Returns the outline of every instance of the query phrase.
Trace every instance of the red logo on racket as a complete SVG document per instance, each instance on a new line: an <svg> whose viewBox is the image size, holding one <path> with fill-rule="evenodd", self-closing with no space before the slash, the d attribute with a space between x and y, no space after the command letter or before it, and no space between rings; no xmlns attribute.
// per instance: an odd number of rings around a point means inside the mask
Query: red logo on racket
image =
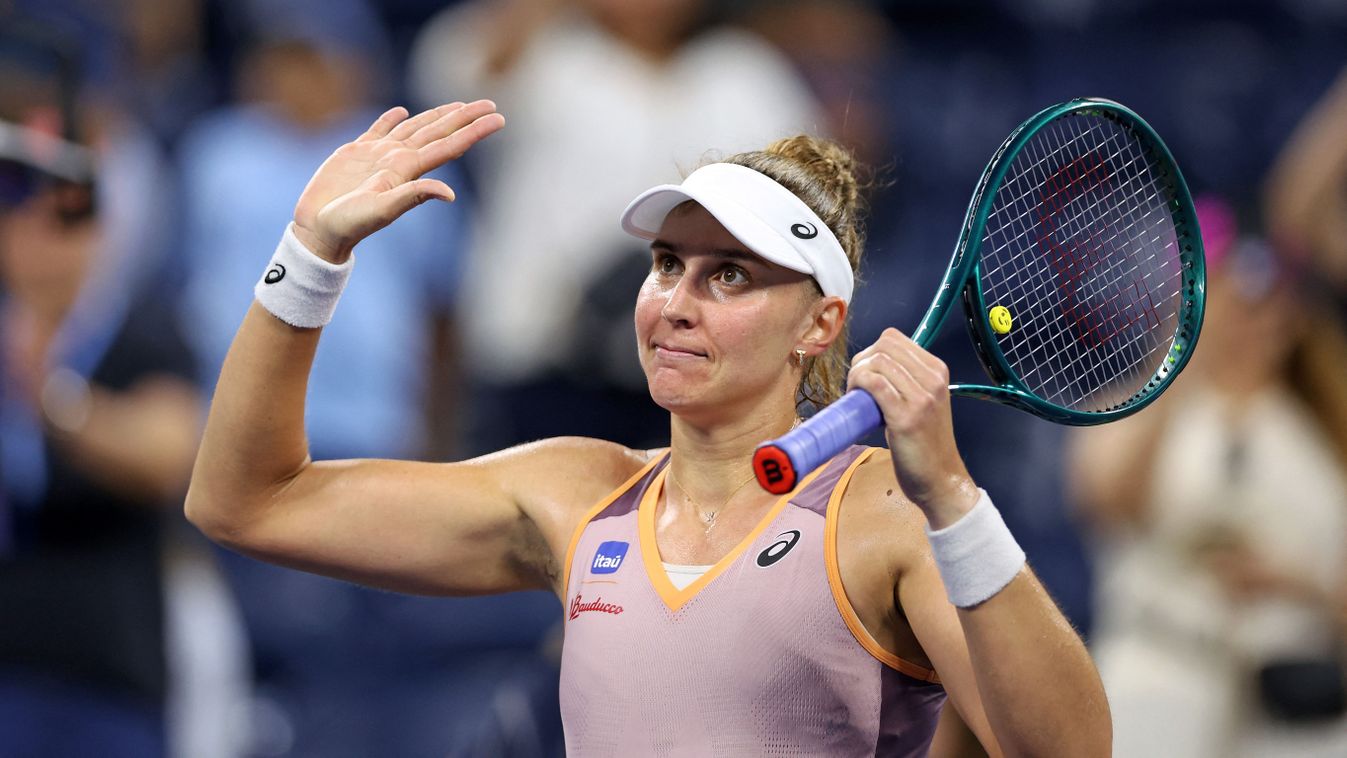
<svg viewBox="0 0 1347 758"><path fill-rule="evenodd" d="M1049 175L1040 187L1037 211L1039 224L1038 242L1056 273L1056 284L1062 296L1061 309L1066 320L1075 327L1078 337L1093 347L1099 347L1144 319L1150 328L1161 325L1151 294L1140 279L1133 274L1130 287L1115 281L1102 287L1093 280L1098 276L1108 274L1109 245L1118 246L1117 231L1110 229L1105 220L1102 238L1096 227L1071 228L1077 219L1092 215L1080 208L1074 216L1066 212L1072 203L1092 193L1097 197L1086 202L1102 205L1113 190L1110 181L1114 176L1098 151L1091 151L1065 164ZM1097 293L1091 301L1091 292L1108 293L1102 301Z"/></svg>

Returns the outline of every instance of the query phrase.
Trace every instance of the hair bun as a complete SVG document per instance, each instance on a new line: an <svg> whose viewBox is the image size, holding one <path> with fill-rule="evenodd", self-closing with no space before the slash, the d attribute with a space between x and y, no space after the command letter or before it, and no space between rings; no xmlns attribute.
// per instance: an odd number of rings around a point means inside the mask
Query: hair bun
<svg viewBox="0 0 1347 758"><path fill-rule="evenodd" d="M725 162L748 167L769 177L794 194L812 210L835 234L855 273L859 272L864 245L863 192L870 184L868 172L844 146L830 140L804 135L798 135L773 142L763 150L742 153L729 157ZM842 333L825 352L810 361L798 390L799 399L820 408L840 397L848 367L846 328L844 323ZM859 176L863 171L867 172L863 181Z"/></svg>
<svg viewBox="0 0 1347 758"><path fill-rule="evenodd" d="M846 215L854 216L861 203L861 183L858 177L860 166L851 151L835 141L802 134L778 140L767 147L765 152L782 157L797 164L811 175L836 201Z"/></svg>

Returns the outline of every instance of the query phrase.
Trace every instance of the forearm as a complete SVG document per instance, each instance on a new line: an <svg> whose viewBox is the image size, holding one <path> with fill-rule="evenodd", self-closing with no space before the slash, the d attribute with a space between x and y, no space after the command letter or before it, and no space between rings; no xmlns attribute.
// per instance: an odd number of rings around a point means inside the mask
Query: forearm
<svg viewBox="0 0 1347 758"><path fill-rule="evenodd" d="M187 500L188 517L200 526L247 523L251 509L263 507L265 496L297 474L309 461L304 425L305 399L308 378L321 329L298 329L284 323L253 302L224 361L193 472Z"/></svg>
<svg viewBox="0 0 1347 758"><path fill-rule="evenodd" d="M956 698L991 753L998 755L1107 755L1111 747L1111 723L1102 684L1083 643L1025 564L1025 556L988 497L981 496L971 506L958 492L937 502L922 504L928 523L926 535L946 603L956 609L956 617L946 616L967 656L947 657L950 645L936 651L936 666L947 665ZM913 576L913 608L920 608L920 600L935 594L920 570Z"/></svg>
<svg viewBox="0 0 1347 758"><path fill-rule="evenodd" d="M1110 755L1112 742L1111 718L1102 682L1084 645L1030 570L1026 566L1009 585L984 603L958 612L981 700L990 724L1004 755L1054 756L1059 755L1083 756Z"/></svg>

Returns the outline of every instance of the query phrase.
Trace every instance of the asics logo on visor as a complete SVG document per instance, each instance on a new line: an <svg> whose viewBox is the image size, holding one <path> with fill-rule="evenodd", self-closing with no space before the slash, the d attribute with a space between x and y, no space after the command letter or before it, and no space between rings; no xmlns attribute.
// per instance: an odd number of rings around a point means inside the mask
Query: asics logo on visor
<svg viewBox="0 0 1347 758"><path fill-rule="evenodd" d="M801 239L812 239L818 236L818 229L811 223L797 223L791 226L791 232L797 237Z"/></svg>

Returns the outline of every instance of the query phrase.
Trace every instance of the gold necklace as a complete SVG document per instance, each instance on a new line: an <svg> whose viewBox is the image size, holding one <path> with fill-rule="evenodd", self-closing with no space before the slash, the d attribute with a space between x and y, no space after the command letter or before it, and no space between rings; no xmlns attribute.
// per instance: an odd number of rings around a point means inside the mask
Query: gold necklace
<svg viewBox="0 0 1347 758"><path fill-rule="evenodd" d="M699 518L704 522L705 528L709 530L714 525L717 516L739 492L749 483L755 479L755 474L751 475L736 487L717 509L702 514L700 506L680 484L679 487L684 499L693 505L694 511L698 512ZM670 471L669 479L673 480L672 471Z"/></svg>
<svg viewBox="0 0 1347 758"><path fill-rule="evenodd" d="M703 522L707 530L714 526L715 520L719 512L723 510L739 491L756 478L756 474L750 474L750 476L738 485L734 489L716 510L708 512L704 515L700 514L701 507L680 484L679 488L683 494L684 499L693 505L695 511L699 511L699 517ZM797 415L791 427L792 430L800 425L803 419ZM668 480L678 483L673 478L672 469L670 469Z"/></svg>

